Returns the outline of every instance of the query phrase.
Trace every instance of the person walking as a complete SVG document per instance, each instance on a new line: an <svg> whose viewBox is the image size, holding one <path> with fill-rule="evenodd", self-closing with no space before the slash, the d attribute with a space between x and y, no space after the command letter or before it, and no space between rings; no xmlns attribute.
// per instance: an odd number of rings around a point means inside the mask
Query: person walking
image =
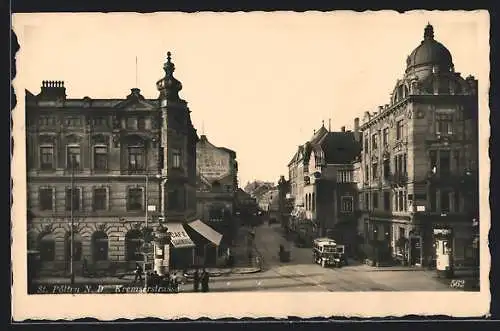
<svg viewBox="0 0 500 331"><path fill-rule="evenodd" d="M143 275L143 270L139 263L136 263L136 267L134 273L135 271L134 283L133 281L134 285L136 283L139 278L140 282L144 281L143 280L142 273Z"/></svg>
<svg viewBox="0 0 500 331"><path fill-rule="evenodd" d="M209 292L209 275L204 268L201 281L202 283L202 292Z"/></svg>
<svg viewBox="0 0 500 331"><path fill-rule="evenodd" d="M193 276L193 286L194 292L198 292L199 290L200 281L200 277L198 269L196 269Z"/></svg>

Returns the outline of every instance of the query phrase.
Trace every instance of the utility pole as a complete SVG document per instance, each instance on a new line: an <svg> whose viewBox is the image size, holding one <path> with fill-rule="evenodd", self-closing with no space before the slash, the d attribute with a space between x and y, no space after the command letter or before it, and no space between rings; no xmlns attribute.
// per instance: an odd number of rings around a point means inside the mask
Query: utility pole
<svg viewBox="0 0 500 331"><path fill-rule="evenodd" d="M70 210L70 278L71 286L75 284L74 261L74 205L75 183L74 176L76 159L75 155L72 155L71 160L71 175L70 179L71 183Z"/></svg>

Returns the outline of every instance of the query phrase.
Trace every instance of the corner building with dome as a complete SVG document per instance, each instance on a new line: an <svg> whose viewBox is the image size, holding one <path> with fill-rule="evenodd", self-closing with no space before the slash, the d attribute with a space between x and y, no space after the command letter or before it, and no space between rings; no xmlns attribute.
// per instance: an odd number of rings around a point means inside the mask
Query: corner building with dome
<svg viewBox="0 0 500 331"><path fill-rule="evenodd" d="M419 266L434 266L436 253L434 233L436 229L448 229L453 233L450 243L455 268L477 263L477 232L479 216L478 159L478 81L470 75L465 78L455 70L451 53L446 47L435 39L433 26L429 24L424 28L424 38L407 58L405 71L401 79L397 80L388 104L379 107L374 111L365 111L360 127L362 142L362 151L359 165L359 197L361 214L358 225L358 231L363 234L365 248L377 245L381 260Z"/></svg>

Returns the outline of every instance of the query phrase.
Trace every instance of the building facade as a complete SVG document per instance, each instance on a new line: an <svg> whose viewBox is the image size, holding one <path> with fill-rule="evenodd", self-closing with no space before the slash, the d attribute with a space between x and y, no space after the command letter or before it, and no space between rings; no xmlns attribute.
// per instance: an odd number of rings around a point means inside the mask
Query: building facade
<svg viewBox="0 0 500 331"><path fill-rule="evenodd" d="M224 246L230 246L237 229L234 214L238 184L237 178L238 172L238 165L236 159L236 153L228 148L218 147L209 142L206 135L201 135L200 139L196 146L198 175L197 196L197 217L224 236L221 244Z"/></svg>
<svg viewBox="0 0 500 331"><path fill-rule="evenodd" d="M290 219L290 228L301 235L306 241L319 236L329 236L349 246L354 239L356 232L357 216L357 190L353 174L353 162L359 155L359 147L358 128L355 124L355 132L346 131L344 126L339 132L333 132L323 126L315 132L311 140L299 147L293 159L289 164L289 180L290 196L294 201L295 206Z"/></svg>
<svg viewBox="0 0 500 331"><path fill-rule="evenodd" d="M472 221L478 219L478 162L477 81L471 75L464 79L454 68L451 54L447 48L434 39L433 26L427 25L424 32L424 39L407 59L407 67L402 78L396 82L389 104L380 107L374 112L366 112L361 127L363 143L360 163L356 164L361 182L360 202L363 214L360 219L366 243L375 242L387 253L385 258L398 260L413 265L432 265L435 254L433 232L437 228L449 228L453 230L453 257L456 265L467 264L472 257Z"/></svg>
<svg viewBox="0 0 500 331"><path fill-rule="evenodd" d="M101 269L134 267L136 261L145 260L140 251L145 223L156 224L163 218L170 222L185 222L195 216L196 132L192 126L186 102L177 97L182 85L172 77L174 67L169 54L165 67L165 77L157 83L160 94L159 99L145 99L138 88L133 88L127 97L120 99L94 99L87 97L80 99L67 98L64 82L44 81L38 96L26 90L26 125L28 225L29 249L37 249L40 253L42 271L69 271L71 247L70 242L71 224L73 224L74 247L73 268L78 271L86 260L90 268ZM177 230L169 227L175 238Z"/></svg>

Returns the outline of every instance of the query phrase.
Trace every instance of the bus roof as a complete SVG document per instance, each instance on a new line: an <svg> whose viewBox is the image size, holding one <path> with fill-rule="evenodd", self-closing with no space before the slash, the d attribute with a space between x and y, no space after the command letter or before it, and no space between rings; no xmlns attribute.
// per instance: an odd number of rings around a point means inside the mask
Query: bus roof
<svg viewBox="0 0 500 331"><path fill-rule="evenodd" d="M324 244L324 245L328 244L332 245L336 245L336 241L330 238L316 238L315 240L314 238L314 243L318 244L319 245Z"/></svg>

